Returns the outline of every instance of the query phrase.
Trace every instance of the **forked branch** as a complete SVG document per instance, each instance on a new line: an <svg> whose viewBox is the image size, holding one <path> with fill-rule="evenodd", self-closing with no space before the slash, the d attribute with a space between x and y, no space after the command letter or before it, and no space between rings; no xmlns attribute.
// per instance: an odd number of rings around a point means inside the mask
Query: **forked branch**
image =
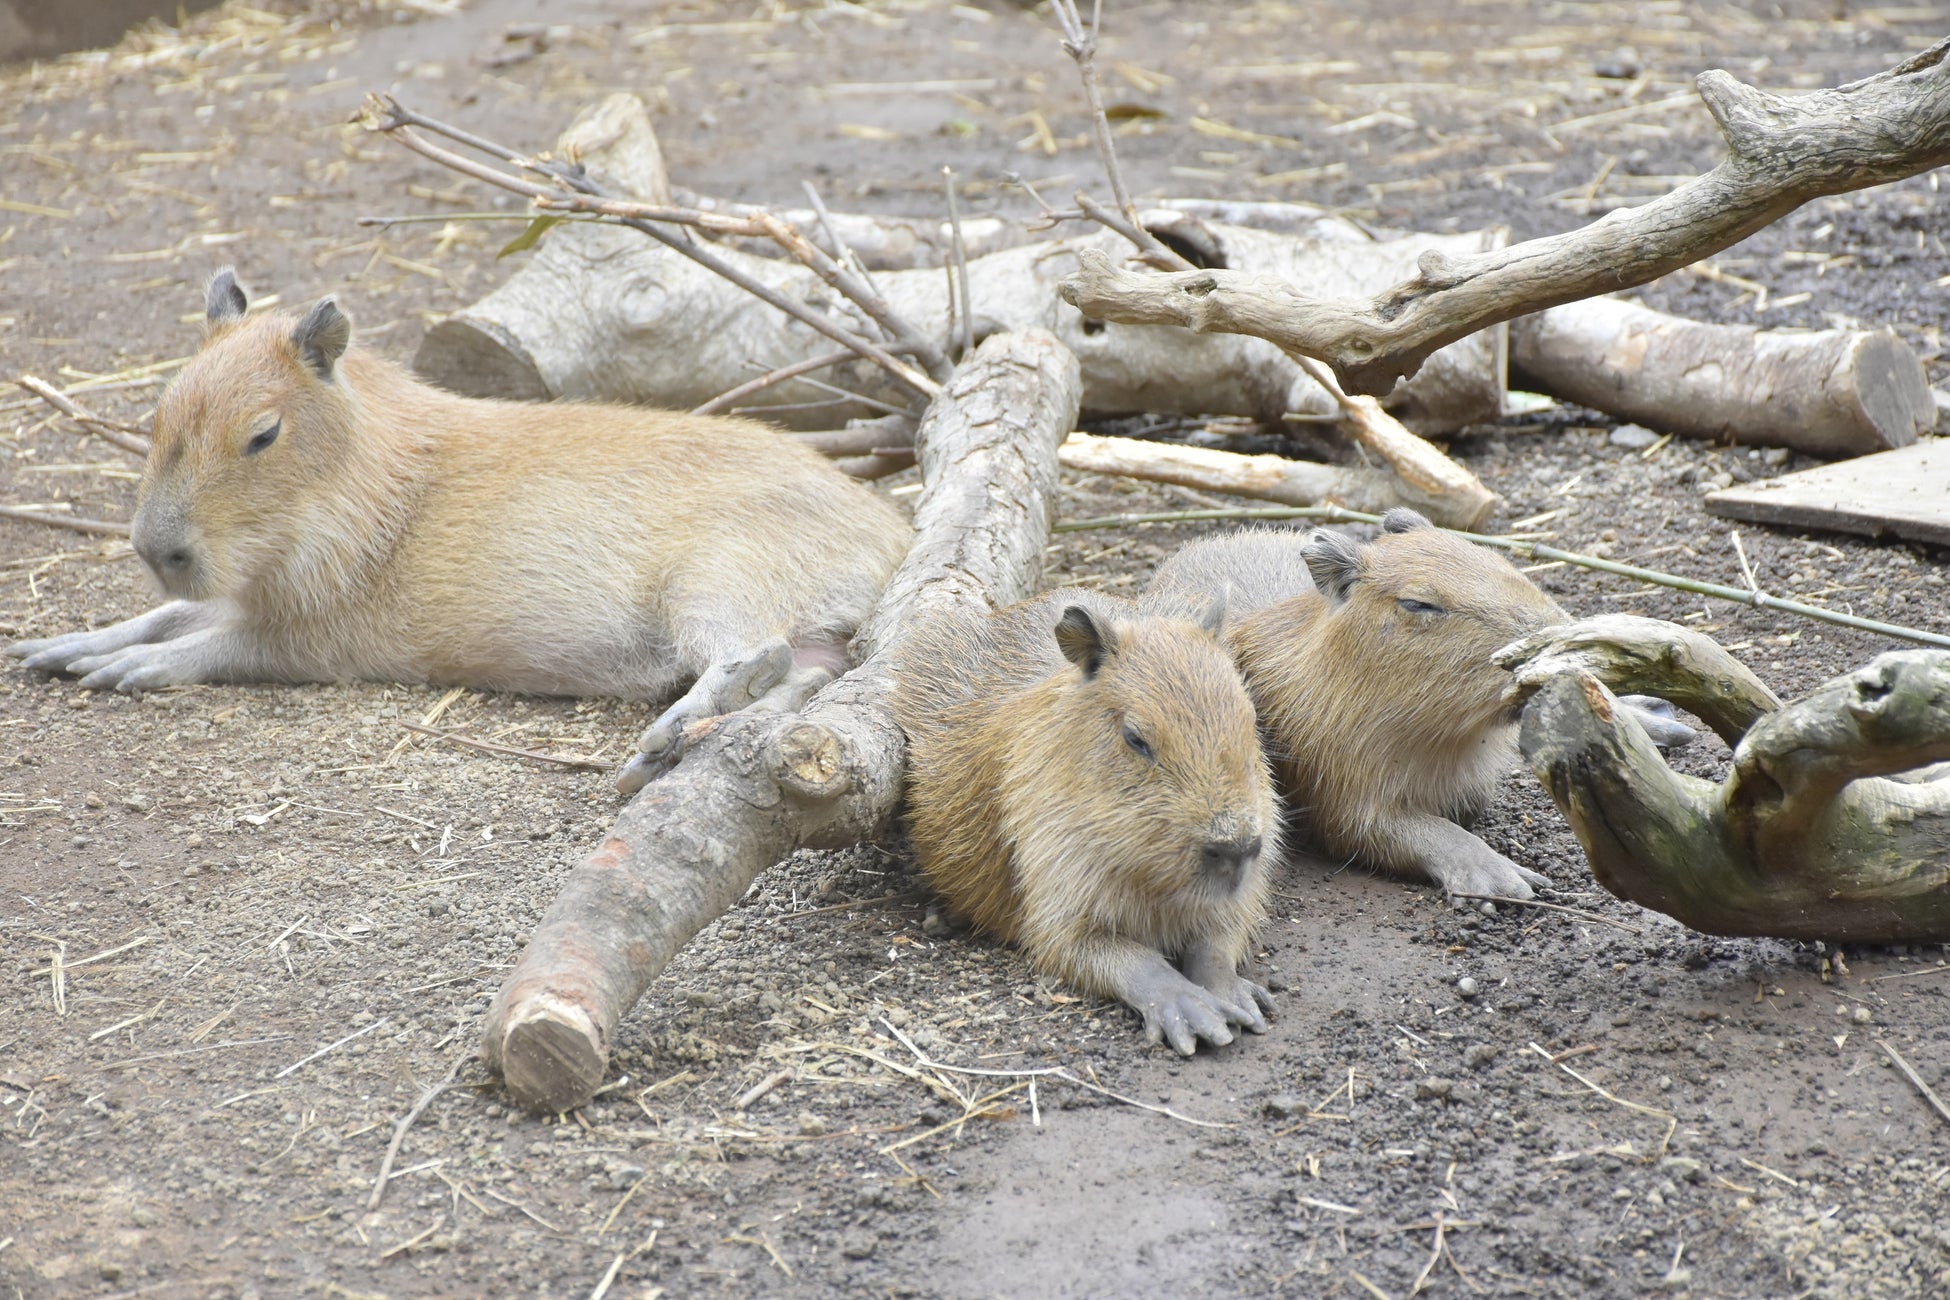
<svg viewBox="0 0 1950 1300"><path fill-rule="evenodd" d="M1843 87L1787 98L1744 85L1722 70L1701 73L1696 85L1727 145L1728 157L1712 171L1642 206L1616 211L1580 229L1474 255L1423 254L1418 275L1366 301L1314 299L1290 284L1223 270L1198 270L1159 275L1122 270L1101 254L1087 253L1060 292L1088 317L1125 324L1172 324L1195 330L1252 335L1330 364L1349 392L1383 397L1438 349L1473 332L1524 314L1641 284L1724 249L1815 198L1898 180L1950 163L1950 37L1892 69Z"/></svg>

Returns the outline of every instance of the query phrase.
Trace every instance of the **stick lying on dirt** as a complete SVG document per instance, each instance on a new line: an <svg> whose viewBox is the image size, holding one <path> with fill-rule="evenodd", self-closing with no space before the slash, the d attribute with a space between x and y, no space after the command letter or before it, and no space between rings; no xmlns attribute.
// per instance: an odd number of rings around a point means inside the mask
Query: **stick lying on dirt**
<svg viewBox="0 0 1950 1300"><path fill-rule="evenodd" d="M1751 326L1711 325L1677 318L1614 298L1596 298L1520 318L1510 324L1511 362L1522 382L1543 392L1687 437L1754 445L1781 446L1823 458L1853 457L1907 445L1935 425L1936 410L1920 359L1891 333L1859 330L1763 331Z"/></svg>
<svg viewBox="0 0 1950 1300"><path fill-rule="evenodd" d="M896 809L904 763L903 737L886 704L892 663L907 629L945 606L1010 603L1035 589L1048 536L1056 471L1056 446L1075 423L1081 385L1075 359L1048 334L992 335L956 373L923 419L915 441L926 485L916 509L914 544L855 643L860 666L825 688L801 715L733 715L699 725L708 729L677 767L627 805L609 836L571 873L488 1013L480 1053L520 1104L556 1112L582 1104L601 1082L617 1023L677 951L743 894L758 873L797 848L852 845L884 828Z"/></svg>
<svg viewBox="0 0 1950 1300"><path fill-rule="evenodd" d="M1700 73L1696 86L1728 146L1728 157L1711 172L1637 208L1618 210L1580 229L1470 256L1423 255L1419 274L1368 300L1315 298L1288 283L1218 269L1155 274L1119 269L1102 253L1085 253L1081 269L1063 283L1064 297L1093 319L1130 324L1166 324L1267 338L1293 353L1330 363L1349 392L1386 396L1437 349L1477 330L1531 312L1647 282L1725 248L1814 198L1897 180L1950 163L1950 38L1887 71L1843 87L1787 98L1745 86L1723 70Z"/></svg>

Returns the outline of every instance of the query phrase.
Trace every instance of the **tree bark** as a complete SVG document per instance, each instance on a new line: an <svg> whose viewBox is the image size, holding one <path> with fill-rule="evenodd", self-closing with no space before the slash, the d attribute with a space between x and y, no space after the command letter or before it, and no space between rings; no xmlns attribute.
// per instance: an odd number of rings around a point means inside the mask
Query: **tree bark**
<svg viewBox="0 0 1950 1300"><path fill-rule="evenodd" d="M1936 410L1920 359L1892 333L1854 330L1764 331L1752 326L1708 325L1666 315L1616 298L1594 298L1520 318L1510 324L1511 360L1523 385L1684 437L1782 447L1827 459L1857 456L1908 445L1935 424Z"/></svg>
<svg viewBox="0 0 1950 1300"><path fill-rule="evenodd" d="M684 257L627 228L582 222L556 226L505 285L430 329L414 362L421 375L456 392L525 400L574 397L692 408L766 371L831 351L831 341ZM1002 249L970 262L977 333L1045 329L1057 334L1082 364L1085 407L1100 413L1238 414L1274 419L1286 413L1333 415L1338 405L1297 363L1269 343L1245 338L1171 336L1088 323L1063 307L1056 288L1086 250L1122 252L1118 236L1103 231ZM1463 256L1501 245L1503 232L1411 236L1380 243L1350 222L1321 214L1299 234L1204 224L1186 214L1163 209L1145 219L1169 237L1176 225L1206 260L1319 285L1329 293L1371 293L1411 273L1422 255ZM1433 356L1424 374L1389 400L1392 411L1425 432L1440 434L1501 415L1507 342L1499 328ZM661 203L670 193L643 106L629 96L612 96L569 130L560 153L580 158L607 191ZM717 255L765 287L867 330L867 321L802 265L718 243ZM894 312L933 339L948 338L949 297L945 273L938 267L878 272L873 281ZM848 361L820 378L864 396L905 409L913 395L875 365ZM772 416L792 428L829 428L877 411L860 404L844 404ZM755 411L827 396L796 383L780 383L746 400ZM930 230L914 222L917 247ZM727 213L758 211L719 202Z"/></svg>
<svg viewBox="0 0 1950 1300"><path fill-rule="evenodd" d="M957 373L924 417L915 440L926 486L916 508L914 545L854 643L859 666L830 685L799 715L733 715L708 721L681 763L626 806L609 836L570 874L488 1013L480 1053L521 1105L560 1112L585 1102L602 1080L616 1026L649 984L696 932L736 902L760 872L795 849L847 846L884 831L897 808L904 764L904 739L885 702L904 630L951 606L1005 606L1036 589L1053 508L1057 445L1076 421L1080 387L1075 359L1047 333L993 335Z"/></svg>
<svg viewBox="0 0 1950 1300"><path fill-rule="evenodd" d="M1950 768L1927 766L1950 758L1950 652L1921 650L1886 653L1795 703L1755 716L1735 747L1731 774L1722 785L1673 772L1599 675L1617 666L1631 687L1677 700L1727 698L1720 665L1696 654L1698 635L1672 626L1670 655L1649 654L1656 622L1638 619L1617 656L1599 650L1604 619L1555 631L1578 645L1547 666L1555 650L1540 644L1520 733L1521 752L1577 833L1598 881L1613 893L1709 933L1842 941L1931 942L1950 940ZM1723 722L1761 700L1724 711Z"/></svg>
<svg viewBox="0 0 1950 1300"><path fill-rule="evenodd" d="M1329 297L1305 281L1268 277L1245 270L1206 270L1158 274L1122 270L1107 256L1088 249L1061 292L1089 318L1127 324L1162 324L1269 339L1290 352L1331 364L1348 392L1387 396L1442 346L1517 316L1647 282L1727 247L1814 198L1905 178L1950 163L1950 38L1886 72L1840 88L1787 98L1745 86L1723 71L1702 72L1695 82L1727 145L1729 155L1716 169L1640 207L1618 210L1578 230L1458 258L1434 250L1422 257L1416 274L1371 297Z"/></svg>

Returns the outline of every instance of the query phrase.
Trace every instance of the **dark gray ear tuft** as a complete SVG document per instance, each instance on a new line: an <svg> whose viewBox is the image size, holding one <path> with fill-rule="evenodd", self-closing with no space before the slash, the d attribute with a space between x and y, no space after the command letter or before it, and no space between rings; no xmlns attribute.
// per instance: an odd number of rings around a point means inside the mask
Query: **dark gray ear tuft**
<svg viewBox="0 0 1950 1300"><path fill-rule="evenodd" d="M1337 605L1345 601L1359 575L1360 557L1357 544L1345 535L1319 528L1310 534L1301 551L1316 586L1330 602Z"/></svg>
<svg viewBox="0 0 1950 1300"><path fill-rule="evenodd" d="M206 289L206 322L211 325L227 324L242 319L248 310L248 302L245 294L237 282L233 268L226 267L219 270L210 280Z"/></svg>
<svg viewBox="0 0 1950 1300"><path fill-rule="evenodd" d="M1071 605L1065 609L1055 629L1056 641L1064 656L1081 668L1087 678L1096 676L1105 659L1116 653L1116 637L1113 631L1099 622L1081 606Z"/></svg>
<svg viewBox="0 0 1950 1300"><path fill-rule="evenodd" d="M1385 534L1405 533L1419 529L1429 529L1434 526L1426 517L1414 510L1406 507L1394 507L1384 513L1380 525L1381 531Z"/></svg>
<svg viewBox="0 0 1950 1300"><path fill-rule="evenodd" d="M292 339L307 363L325 380L331 380L337 363L349 345L351 334L351 322L330 296L319 301L300 322L294 331Z"/></svg>
<svg viewBox="0 0 1950 1300"><path fill-rule="evenodd" d="M1227 619L1232 591L1231 582L1222 583L1221 589L1199 619L1199 625L1216 638L1222 635Z"/></svg>

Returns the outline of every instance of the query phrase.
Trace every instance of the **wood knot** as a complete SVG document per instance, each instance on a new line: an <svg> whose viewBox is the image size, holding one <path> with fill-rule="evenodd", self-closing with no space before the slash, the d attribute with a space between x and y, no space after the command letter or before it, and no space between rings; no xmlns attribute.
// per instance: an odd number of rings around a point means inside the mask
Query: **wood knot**
<svg viewBox="0 0 1950 1300"><path fill-rule="evenodd" d="M846 763L846 753L838 737L824 726L801 721L784 728L774 740L774 771L781 787L800 796L821 799L831 799L852 789L852 775Z"/></svg>

